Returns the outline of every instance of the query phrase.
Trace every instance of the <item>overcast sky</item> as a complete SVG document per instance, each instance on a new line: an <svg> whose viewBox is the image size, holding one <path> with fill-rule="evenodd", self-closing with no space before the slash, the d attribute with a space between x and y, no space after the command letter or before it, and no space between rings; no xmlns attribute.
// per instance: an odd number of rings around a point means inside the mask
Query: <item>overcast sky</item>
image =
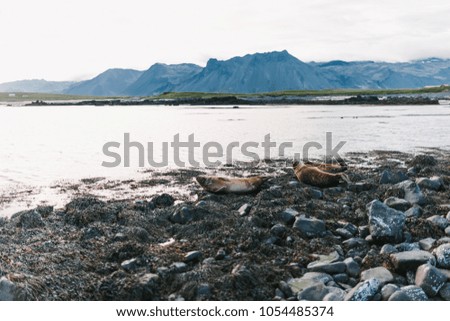
<svg viewBox="0 0 450 321"><path fill-rule="evenodd" d="M450 58L450 0L223 0L4 0L0 1L0 82L22 79L43 78L49 80L76 80L87 79L111 67L146 69L155 62L174 63L188 62L205 65L208 58L227 59L234 56L249 53L288 49L291 54L304 61L325 61L333 59L403 61L428 57Z"/></svg>

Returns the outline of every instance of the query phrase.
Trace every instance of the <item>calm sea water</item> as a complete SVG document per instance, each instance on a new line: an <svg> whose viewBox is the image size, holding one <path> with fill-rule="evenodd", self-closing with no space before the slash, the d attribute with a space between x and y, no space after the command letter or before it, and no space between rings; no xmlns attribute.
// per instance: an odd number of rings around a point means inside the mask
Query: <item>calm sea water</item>
<svg viewBox="0 0 450 321"><path fill-rule="evenodd" d="M219 142L224 148L232 142L262 142L268 133L276 143L292 142L294 147L286 149L285 156L291 157L296 152L300 152L307 142L313 141L325 146L326 131L333 134L333 147L340 141L347 141L341 152L381 149L413 152L422 147L450 148L450 105L432 106L284 106L269 107L265 106L243 107L236 109L229 107L158 107L153 106L109 107L28 107L0 108L0 187L22 184L29 185L47 185L61 179L75 179L100 176L111 177L131 177L139 170L137 149L131 149L131 166L127 168L123 166L108 168L101 166L102 162L114 160L103 154L102 148L105 143L113 141L120 143L122 148L112 150L123 156L124 133L129 133L131 140L146 146L149 141L154 143L154 160L161 160L162 142L173 142L176 133L185 142L191 133L201 145L190 157L201 163L203 153L202 148L206 142ZM234 159L247 160L236 147L232 155ZM312 156L324 156L325 150L311 149ZM187 149L181 149L181 160L187 161L189 156ZM270 157L279 157L278 148L272 148ZM249 149L262 156L265 151L261 148ZM169 166L175 166L173 156L169 153Z"/></svg>

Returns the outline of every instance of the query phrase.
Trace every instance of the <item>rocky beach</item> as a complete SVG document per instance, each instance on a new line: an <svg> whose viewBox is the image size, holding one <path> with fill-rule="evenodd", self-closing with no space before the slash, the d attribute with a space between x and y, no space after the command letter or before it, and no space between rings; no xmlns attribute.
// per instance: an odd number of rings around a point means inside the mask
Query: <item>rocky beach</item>
<svg viewBox="0 0 450 321"><path fill-rule="evenodd" d="M213 169L176 169L158 172L149 170L142 174L142 180L112 181L103 178L85 179L74 185L55 186L62 194L71 191L71 200L63 207L42 206L17 213L8 218L0 218L0 300L303 300L351 300L355 301L450 300L450 151L431 149L415 155L392 151L375 151L368 153L347 153L344 158L348 166L347 174L353 183L322 189L296 181L291 160L270 160L258 164L238 163ZM257 193L245 195L207 193L193 180L197 175L212 173L225 176L267 175L271 177ZM105 199L100 194L123 189L129 191L122 197Z"/></svg>

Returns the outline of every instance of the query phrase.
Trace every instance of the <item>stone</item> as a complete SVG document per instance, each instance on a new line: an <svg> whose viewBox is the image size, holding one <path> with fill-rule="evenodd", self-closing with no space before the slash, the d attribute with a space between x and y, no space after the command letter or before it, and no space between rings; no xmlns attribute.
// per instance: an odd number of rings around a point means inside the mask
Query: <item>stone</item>
<svg viewBox="0 0 450 321"><path fill-rule="evenodd" d="M403 189L403 190L405 194L404 199L410 203L413 204L421 205L425 205L427 202L425 197L421 191L419 186L414 182L409 180L401 182L395 185L397 188Z"/></svg>
<svg viewBox="0 0 450 321"><path fill-rule="evenodd" d="M408 162L409 166L415 166L420 168L428 166L433 166L437 165L437 161L433 156L429 155L419 154L420 155L416 155L413 159Z"/></svg>
<svg viewBox="0 0 450 321"><path fill-rule="evenodd" d="M14 295L16 288L15 284L3 276L3 277L0 278L0 301L12 301L15 299L15 295Z"/></svg>
<svg viewBox="0 0 450 321"><path fill-rule="evenodd" d="M364 239L365 238L370 234L370 229L368 225L363 225L365 226L359 226L358 229L359 233L359 237Z"/></svg>
<svg viewBox="0 0 450 321"><path fill-rule="evenodd" d="M334 290L323 297L322 301L344 301L345 297L345 291L342 290L338 288L334 288Z"/></svg>
<svg viewBox="0 0 450 321"><path fill-rule="evenodd" d="M433 190L438 191L440 190L444 187L444 183L442 178L437 176L434 176L430 178L417 178L416 181L417 185L421 188Z"/></svg>
<svg viewBox="0 0 450 321"><path fill-rule="evenodd" d="M435 245L436 241L434 238L428 237L428 238L420 240L419 243L420 248L423 250L428 251Z"/></svg>
<svg viewBox="0 0 450 321"><path fill-rule="evenodd" d="M287 225L291 225L294 223L296 216L300 215L298 214L300 213L294 210L295 209L288 208L287 209L280 213L279 217L282 222Z"/></svg>
<svg viewBox="0 0 450 321"><path fill-rule="evenodd" d="M390 197L386 199L385 198L384 204L385 204L390 207L403 212L407 210L411 207L411 204L407 201L406 200L395 197Z"/></svg>
<svg viewBox="0 0 450 321"><path fill-rule="evenodd" d="M397 253L398 251L396 247L390 244L384 244L380 250L380 254L388 254Z"/></svg>
<svg viewBox="0 0 450 321"><path fill-rule="evenodd" d="M280 281L279 284L279 289L283 292L284 296L285 297L289 298L294 296L294 292L293 294L291 287L288 284L288 283L284 281Z"/></svg>
<svg viewBox="0 0 450 321"><path fill-rule="evenodd" d="M388 301L426 301L429 299L428 298L425 292L419 287L414 285L410 285L401 288L397 291L393 293L390 297Z"/></svg>
<svg viewBox="0 0 450 321"><path fill-rule="evenodd" d="M391 272L387 269L383 267L376 267L361 272L361 281L365 281L373 278L377 279L380 283L382 285L393 282L394 278Z"/></svg>
<svg viewBox="0 0 450 321"><path fill-rule="evenodd" d="M414 206L410 208L404 213L406 217L420 217L423 213L423 211L421 207L417 205L414 205Z"/></svg>
<svg viewBox="0 0 450 321"><path fill-rule="evenodd" d="M337 228L335 231L336 234L344 239L348 239L353 237L352 233L346 229L344 228Z"/></svg>
<svg viewBox="0 0 450 321"><path fill-rule="evenodd" d="M294 295L295 295L299 292L318 283L326 284L327 283L333 280L333 279L329 274L316 272L307 272L300 278L294 278L288 281L287 283L291 290Z"/></svg>
<svg viewBox="0 0 450 321"><path fill-rule="evenodd" d="M288 231L284 224L275 224L270 230L271 235L276 236L274 237L284 238L286 235Z"/></svg>
<svg viewBox="0 0 450 321"><path fill-rule="evenodd" d="M368 204L368 211L370 234L374 242L381 243L398 243L402 241L403 233L403 228L405 224L405 215L401 212L393 209L377 200L375 200Z"/></svg>
<svg viewBox="0 0 450 321"><path fill-rule="evenodd" d="M321 263L311 262L307 267L309 271L316 272L321 272L329 274L335 274L342 273L346 271L346 264L343 262L323 263Z"/></svg>
<svg viewBox="0 0 450 321"><path fill-rule="evenodd" d="M358 182L356 183L352 183L347 185L348 190L355 193L360 193L365 191L369 191L373 189L374 187L374 185L370 183L364 182Z"/></svg>
<svg viewBox="0 0 450 321"><path fill-rule="evenodd" d="M447 236L450 236L450 226L448 226L444 231Z"/></svg>
<svg viewBox="0 0 450 321"><path fill-rule="evenodd" d="M347 274L351 277L358 277L360 273L360 265L352 258L346 258L343 262L345 263L346 267Z"/></svg>
<svg viewBox="0 0 450 321"><path fill-rule="evenodd" d="M168 207L173 205L175 201L173 197L171 195L164 193L163 194L154 196L150 201L156 207Z"/></svg>
<svg viewBox="0 0 450 321"><path fill-rule="evenodd" d="M419 266L423 264L428 263L435 265L436 261L435 257L427 251L419 250L410 251L395 253L391 254L390 257L396 271L400 271L402 272L410 270L416 270Z"/></svg>
<svg viewBox="0 0 450 321"><path fill-rule="evenodd" d="M402 171L392 172L391 170L387 169L382 172L380 177L379 184L396 184L406 180L408 180L408 176L403 172Z"/></svg>
<svg viewBox="0 0 450 321"><path fill-rule="evenodd" d="M397 247L398 252L404 252L411 251L420 250L420 246L419 243L407 243L406 242L395 245L396 249Z"/></svg>
<svg viewBox="0 0 450 321"><path fill-rule="evenodd" d="M422 265L417 269L415 277L415 285L421 287L428 297L433 297L437 295L442 286L446 283L447 277L442 273L435 267L428 263Z"/></svg>
<svg viewBox="0 0 450 321"><path fill-rule="evenodd" d="M322 199L323 197L323 192L320 190L315 188L307 187L303 189L304 190L308 196L309 198L314 199Z"/></svg>
<svg viewBox="0 0 450 321"><path fill-rule="evenodd" d="M397 285L393 284L387 284L382 287L381 292L382 300L387 301L393 293L399 290L399 288Z"/></svg>
<svg viewBox="0 0 450 321"><path fill-rule="evenodd" d="M316 284L311 286L298 292L297 297L299 301L305 300L310 301L322 301L323 297L329 293L328 287L326 286L322 283L318 283Z"/></svg>
<svg viewBox="0 0 450 321"><path fill-rule="evenodd" d="M434 215L426 219L431 222L438 227L443 230L447 227L450 223L447 219L439 215Z"/></svg>
<svg viewBox="0 0 450 321"><path fill-rule="evenodd" d="M182 224L186 224L192 220L193 218L193 216L190 210L186 207L182 207L181 209L175 211L170 217L170 221L174 223Z"/></svg>
<svg viewBox="0 0 450 321"><path fill-rule="evenodd" d="M441 288L439 292L440 297L444 300L446 301L450 301L450 283L448 282L441 287Z"/></svg>
<svg viewBox="0 0 450 321"><path fill-rule="evenodd" d="M198 251L189 251L184 257L184 262L188 263L189 262L196 262L200 261L203 255L202 252Z"/></svg>
<svg viewBox="0 0 450 321"><path fill-rule="evenodd" d="M136 258L134 258L122 262L121 265L122 269L123 269L128 272L132 272L138 269L139 266L138 261Z"/></svg>
<svg viewBox="0 0 450 321"><path fill-rule="evenodd" d="M325 222L321 220L313 218L298 217L295 221L293 227L299 231L302 235L307 237L310 238L321 237L325 235L326 231L326 229Z"/></svg>
<svg viewBox="0 0 450 321"><path fill-rule="evenodd" d="M26 211L20 212L14 215L13 218L18 217L18 219L17 226L25 229L29 229L40 228L44 226L45 226L45 224L40 213L36 210L29 210L31 211Z"/></svg>
<svg viewBox="0 0 450 321"><path fill-rule="evenodd" d="M368 242L365 240L361 238L357 237L353 237L349 239L342 242L343 245L348 248L351 249L359 247L368 247Z"/></svg>
<svg viewBox="0 0 450 321"><path fill-rule="evenodd" d="M275 198L281 198L283 196L282 193L282 187L278 185L272 185L268 190L269 193Z"/></svg>
<svg viewBox="0 0 450 321"><path fill-rule="evenodd" d="M354 236L358 233L358 227L355 225L351 223L347 223L342 227L351 233L353 237Z"/></svg>
<svg viewBox="0 0 450 321"><path fill-rule="evenodd" d="M290 187L294 187L295 188L300 187L300 183L297 181L289 181L288 184Z"/></svg>
<svg viewBox="0 0 450 321"><path fill-rule="evenodd" d="M358 283L346 296L345 299L347 301L368 301L372 299L378 291L380 287L380 282L376 279L371 278L373 279L366 280L363 282Z"/></svg>
<svg viewBox="0 0 450 321"><path fill-rule="evenodd" d="M433 253L435 254L438 267L446 269L450 269L450 244L443 244L441 245L435 249Z"/></svg>
<svg viewBox="0 0 450 321"><path fill-rule="evenodd" d="M252 207L250 204L246 203L242 205L238 210L239 215L241 216L245 216L249 214Z"/></svg>
<svg viewBox="0 0 450 321"><path fill-rule="evenodd" d="M175 262L171 264L169 268L170 270L171 271L175 273L182 273L187 271L188 269L188 267L186 263L182 262Z"/></svg>
<svg viewBox="0 0 450 321"><path fill-rule="evenodd" d="M349 276L345 273L341 273L333 275L333 278L336 283L344 283L348 282L349 278Z"/></svg>

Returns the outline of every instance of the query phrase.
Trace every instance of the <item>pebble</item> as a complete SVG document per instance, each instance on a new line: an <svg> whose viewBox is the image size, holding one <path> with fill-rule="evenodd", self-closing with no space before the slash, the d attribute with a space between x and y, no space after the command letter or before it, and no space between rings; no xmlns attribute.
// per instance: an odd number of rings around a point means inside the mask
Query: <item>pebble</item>
<svg viewBox="0 0 450 321"><path fill-rule="evenodd" d="M287 283L291 290L294 295L301 291L318 283L326 284L327 283L333 280L333 279L329 274L317 272L307 272L300 278L296 278L290 279Z"/></svg>
<svg viewBox="0 0 450 321"><path fill-rule="evenodd" d="M360 265L352 258L346 258L343 262L346 266L346 270L348 275L351 277L358 277L360 273Z"/></svg>
<svg viewBox="0 0 450 321"><path fill-rule="evenodd" d="M398 243L402 241L403 234L402 233L405 222L405 215L401 212L393 209L377 200L375 200L367 205L370 229L370 233L374 242L383 243L389 242Z"/></svg>
<svg viewBox="0 0 450 321"><path fill-rule="evenodd" d="M347 223L342 227L347 230L354 236L358 233L358 227L355 225L351 223Z"/></svg>
<svg viewBox="0 0 450 321"><path fill-rule="evenodd" d="M226 256L226 251L223 249L219 249L216 254L214 258L216 260L223 260Z"/></svg>
<svg viewBox="0 0 450 321"><path fill-rule="evenodd" d="M122 262L121 265L121 266L124 270L128 272L132 272L136 270L137 270L138 266L139 266L138 261L136 258L134 258Z"/></svg>
<svg viewBox="0 0 450 321"><path fill-rule="evenodd" d="M324 236L326 233L326 229L325 222L322 220L317 219L313 218L298 217L295 221L293 227L298 230L301 234L309 238L312 238Z"/></svg>
<svg viewBox="0 0 450 321"><path fill-rule="evenodd" d="M337 274L342 273L346 271L346 264L343 262L324 263L320 262L318 263L314 262L310 262L307 267L309 271L316 272L321 272L329 274Z"/></svg>
<svg viewBox="0 0 450 321"><path fill-rule="evenodd" d="M446 269L450 269L450 244L443 244L441 245L435 249L433 253L435 254L438 267Z"/></svg>
<svg viewBox="0 0 450 321"><path fill-rule="evenodd" d="M150 201L152 203L157 207L168 207L173 205L175 200L174 199L171 195L164 193L163 194L154 196Z"/></svg>
<svg viewBox="0 0 450 321"><path fill-rule="evenodd" d="M291 287L288 284L288 283L284 281L280 281L279 284L279 289L283 292L284 296L289 298L290 297L294 296L294 292L293 294Z"/></svg>
<svg viewBox="0 0 450 321"><path fill-rule="evenodd" d="M382 172L380 177L379 184L396 184L408 179L408 177L405 173L401 171L393 172L391 170L387 169Z"/></svg>
<svg viewBox="0 0 450 321"><path fill-rule="evenodd" d="M426 294L420 287L414 285L410 285L401 288L390 296L389 301L427 301L428 299L427 295Z"/></svg>
<svg viewBox="0 0 450 321"><path fill-rule="evenodd" d="M390 257L396 271L402 271L415 270L421 265L426 263L430 263L433 265L435 265L436 260L434 256L427 251L419 250L410 251L395 253L391 254Z"/></svg>
<svg viewBox="0 0 450 321"><path fill-rule="evenodd" d="M364 182L356 182L358 183L353 183L348 185L347 187L349 191L356 193L360 193L366 191L372 190L374 187L374 185L370 183Z"/></svg>
<svg viewBox="0 0 450 321"><path fill-rule="evenodd" d="M437 226L441 229L444 230L450 223L447 219L441 216L437 215L434 215L426 219L428 220L427 221L433 222L432 223Z"/></svg>
<svg viewBox="0 0 450 321"><path fill-rule="evenodd" d="M440 297L445 300L448 301L450 301L450 283L448 282L441 287L441 288L439 292Z"/></svg>
<svg viewBox="0 0 450 321"><path fill-rule="evenodd" d="M397 188L403 189L403 190L405 194L404 199L410 203L412 204L425 205L426 203L426 199L419 187L415 182L409 180L402 182L395 185Z"/></svg>
<svg viewBox="0 0 450 321"><path fill-rule="evenodd" d="M435 267L429 264L426 264L419 266L416 272L415 279L415 285L421 287L426 294L430 297L436 296L442 286L446 283L447 277L442 273Z"/></svg>
<svg viewBox="0 0 450 321"><path fill-rule="evenodd" d="M387 269L383 267L375 267L361 272L361 281L364 281L369 280L373 278L378 280L382 286L383 284L394 282L394 278L391 272Z"/></svg>
<svg viewBox="0 0 450 321"><path fill-rule="evenodd" d="M197 299L198 300L208 300L212 295L211 287L210 285L206 283L203 283L198 286L196 291Z"/></svg>
<svg viewBox="0 0 450 321"><path fill-rule="evenodd" d="M287 225L291 225L294 223L296 216L300 215L298 214L300 213L295 210L290 208L288 208L283 211L283 212L280 213L280 219L283 223Z"/></svg>
<svg viewBox="0 0 450 321"><path fill-rule="evenodd" d="M398 251L396 247L391 244L386 244L384 245L383 245L380 251L380 254L388 254L397 253Z"/></svg>
<svg viewBox="0 0 450 321"><path fill-rule="evenodd" d="M419 187L422 188L429 189L437 191L443 188L444 187L444 183L442 178L437 176L434 176L430 178L423 178L425 177L417 178L416 181L417 185L421 186Z"/></svg>
<svg viewBox="0 0 450 321"><path fill-rule="evenodd" d="M397 285L393 284L387 284L382 287L381 292L382 300L387 301L393 293L399 290L399 288Z"/></svg>
<svg viewBox="0 0 450 321"><path fill-rule="evenodd" d="M390 207L403 212L407 210L411 207L411 204L407 201L406 200L395 197L388 197L383 203Z"/></svg>
<svg viewBox="0 0 450 321"><path fill-rule="evenodd" d="M367 237L370 233L370 229L368 225L363 225L365 226L359 226L358 229L359 233L359 237L363 239Z"/></svg>
<svg viewBox="0 0 450 321"><path fill-rule="evenodd" d="M187 262L195 262L200 261L203 255L202 252L198 251L189 251L184 257L184 261Z"/></svg>
<svg viewBox="0 0 450 321"><path fill-rule="evenodd" d="M0 278L0 301L13 301L14 299L14 295L16 287L15 284L3 276L3 277Z"/></svg>
<svg viewBox="0 0 450 321"><path fill-rule="evenodd" d="M313 285L298 292L297 297L298 300L300 301L304 300L309 301L322 301L325 296L329 293L331 292L332 287L325 286L323 283L318 283Z"/></svg>
<svg viewBox="0 0 450 321"><path fill-rule="evenodd" d="M347 283L349 279L349 276L345 273L341 273L333 275L333 278L336 283Z"/></svg>
<svg viewBox="0 0 450 321"><path fill-rule="evenodd" d="M344 239L349 239L353 237L353 234L351 232L344 228L337 228L335 231L335 233L339 236L340 236Z"/></svg>
<svg viewBox="0 0 450 321"><path fill-rule="evenodd" d="M245 216L249 214L252 207L250 204L246 203L242 205L238 210L239 215L241 216Z"/></svg>
<svg viewBox="0 0 450 321"><path fill-rule="evenodd" d="M180 209L175 211L170 217L170 221L174 223L183 224L185 224L191 221L193 218L191 211L187 207L183 207Z"/></svg>
<svg viewBox="0 0 450 321"><path fill-rule="evenodd" d="M406 211L405 212L405 216L408 217L420 217L423 213L423 211L421 207L417 205L414 205L414 206L410 208Z"/></svg>
<svg viewBox="0 0 450 321"><path fill-rule="evenodd" d="M276 237L283 238L285 237L288 231L284 224L277 224L271 227L273 228L270 229L270 233L274 236Z"/></svg>
<svg viewBox="0 0 450 321"><path fill-rule="evenodd" d="M347 301L368 301L372 299L378 291L380 287L380 283L377 279L371 278L373 279L366 280L363 282L358 283L346 296L345 299Z"/></svg>
<svg viewBox="0 0 450 321"><path fill-rule="evenodd" d="M306 187L304 190L309 197L309 198L314 199L322 199L323 197L323 192L321 190L314 188Z"/></svg>
<svg viewBox="0 0 450 321"><path fill-rule="evenodd" d="M395 246L399 252L403 252L410 251L420 250L420 246L418 242L412 243L408 243L404 242L396 245Z"/></svg>
<svg viewBox="0 0 450 321"><path fill-rule="evenodd" d="M368 242L365 240L361 238L357 237L354 237L342 242L343 245L350 249L352 249L358 247L366 247L368 246Z"/></svg>
<svg viewBox="0 0 450 321"><path fill-rule="evenodd" d="M182 262L175 262L171 264L169 268L172 272L177 273L182 273L187 271L188 269L188 267L186 263Z"/></svg>
<svg viewBox="0 0 450 321"><path fill-rule="evenodd" d="M436 241L434 238L428 237L428 238L420 240L419 243L420 248L423 250L428 251L435 245Z"/></svg>

